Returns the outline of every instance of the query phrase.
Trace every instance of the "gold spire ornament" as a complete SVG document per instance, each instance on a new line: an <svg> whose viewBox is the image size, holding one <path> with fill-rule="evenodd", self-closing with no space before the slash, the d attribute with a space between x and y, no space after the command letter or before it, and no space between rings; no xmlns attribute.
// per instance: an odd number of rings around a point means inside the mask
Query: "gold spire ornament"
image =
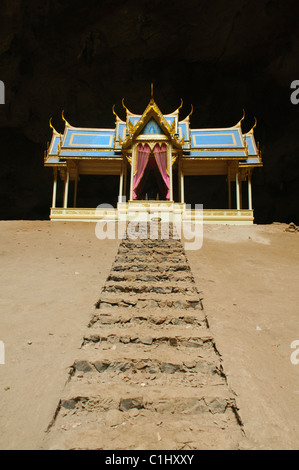
<svg viewBox="0 0 299 470"><path fill-rule="evenodd" d="M154 86L152 82L151 85L151 100L154 101Z"/></svg>
<svg viewBox="0 0 299 470"><path fill-rule="evenodd" d="M49 121L49 124L50 128L54 131L52 132L56 132L56 131L52 124L52 116Z"/></svg>
<svg viewBox="0 0 299 470"><path fill-rule="evenodd" d="M65 125L70 126L71 127L67 120L65 118L64 113L64 109L62 112L62 118L65 123Z"/></svg>
<svg viewBox="0 0 299 470"><path fill-rule="evenodd" d="M128 114L129 112L129 111L127 107L125 106L124 101L124 97L122 100L122 105L124 109L125 109Z"/></svg>
<svg viewBox="0 0 299 470"><path fill-rule="evenodd" d="M123 121L122 120L117 114L115 111L115 103L112 108L112 111L113 113L119 121Z"/></svg>
<svg viewBox="0 0 299 470"><path fill-rule="evenodd" d="M61 134L57 131L56 130L52 124L52 116L49 121L49 125L52 130L53 130L53 134L57 134L57 135L59 134L61 138Z"/></svg>
<svg viewBox="0 0 299 470"><path fill-rule="evenodd" d="M183 121L184 121L188 120L193 113L194 109L192 103L191 106L191 112L186 117Z"/></svg>

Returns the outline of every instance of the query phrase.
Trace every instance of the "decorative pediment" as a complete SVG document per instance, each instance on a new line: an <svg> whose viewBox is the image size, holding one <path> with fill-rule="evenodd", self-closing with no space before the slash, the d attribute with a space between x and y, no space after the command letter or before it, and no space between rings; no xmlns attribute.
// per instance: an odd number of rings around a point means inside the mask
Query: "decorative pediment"
<svg viewBox="0 0 299 470"><path fill-rule="evenodd" d="M123 149L129 147L133 142L140 135L153 135L157 134L162 135L166 135L175 147L182 148L182 142L178 140L177 136L175 133L175 125L169 124L158 107L153 98L152 97L146 109L143 114L133 127L132 123L128 125L128 129L129 134L126 140L122 142Z"/></svg>

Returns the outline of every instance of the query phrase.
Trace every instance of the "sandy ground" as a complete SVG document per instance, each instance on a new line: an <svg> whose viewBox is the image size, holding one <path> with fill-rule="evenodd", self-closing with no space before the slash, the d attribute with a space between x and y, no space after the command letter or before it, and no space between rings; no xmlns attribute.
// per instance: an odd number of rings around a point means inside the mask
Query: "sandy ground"
<svg viewBox="0 0 299 470"><path fill-rule="evenodd" d="M98 240L95 235L95 224L16 221L0 223L0 341L5 342L6 364L0 366L0 449L39 449L62 392L67 377L68 367L73 362L102 287L109 272L119 245L119 240ZM199 288L202 292L205 310L219 350L223 357L225 370L231 387L235 393L251 448L299 449L299 366L291 363L291 343L299 338L298 308L299 300L298 282L299 234L285 232L286 225L275 224L270 226L237 227L229 226L205 226L203 247L197 251L188 251L187 256Z"/></svg>
<svg viewBox="0 0 299 470"><path fill-rule="evenodd" d="M37 449L59 401L67 376L68 368L72 363L81 344L82 335L93 311L93 304L97 301L117 251L119 242L112 240L100 241L95 237L95 224L36 222L18 221L20 222L0 222L0 338L5 344L5 365L0 365L0 449Z"/></svg>
<svg viewBox="0 0 299 470"><path fill-rule="evenodd" d="M299 254L299 234L285 232L286 225L274 224L270 226L237 227L229 226L207 226L204 231L204 241L202 249L198 252L189 252L188 258L196 280L203 293L204 305L218 348L224 359L224 367L228 377L229 384L234 391L248 438L252 441L252 447L271 449L299 449L299 365L293 365L289 357L295 351L290 347L292 342L299 339L298 307L299 303L298 276Z"/></svg>

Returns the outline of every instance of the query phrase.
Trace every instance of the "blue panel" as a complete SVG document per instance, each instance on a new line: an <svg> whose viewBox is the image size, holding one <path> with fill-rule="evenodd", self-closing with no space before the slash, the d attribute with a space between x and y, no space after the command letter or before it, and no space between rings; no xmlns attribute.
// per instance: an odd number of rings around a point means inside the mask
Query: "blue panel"
<svg viewBox="0 0 299 470"><path fill-rule="evenodd" d="M103 131L99 130L95 131L89 130L73 129L67 131L67 135L63 146L64 148L69 147L88 148L112 148L114 143L114 131Z"/></svg>
<svg viewBox="0 0 299 470"><path fill-rule="evenodd" d="M144 127L141 133L141 135L163 134L165 134L164 133L161 128L158 124L154 119L150 119L149 121Z"/></svg>
<svg viewBox="0 0 299 470"><path fill-rule="evenodd" d="M139 117L132 117L129 119L133 125L134 127L139 120L140 120L141 116L137 116Z"/></svg>
<svg viewBox="0 0 299 470"><path fill-rule="evenodd" d="M65 163L65 160L62 160L58 158L48 158L45 163L48 164L61 164Z"/></svg>
<svg viewBox="0 0 299 470"><path fill-rule="evenodd" d="M126 124L119 124L118 127L118 137L120 136L122 140L125 140L126 136Z"/></svg>
<svg viewBox="0 0 299 470"><path fill-rule="evenodd" d="M238 129L231 129L225 130L220 129L213 131L214 130L191 131L191 148L197 148L201 147L205 148L212 147L216 148L223 147L227 148L232 147L242 147L244 146L239 134Z"/></svg>
<svg viewBox="0 0 299 470"><path fill-rule="evenodd" d="M55 136L54 139L53 145L51 151L50 150L49 155L57 155L58 151L58 147L60 140L60 136Z"/></svg>
<svg viewBox="0 0 299 470"><path fill-rule="evenodd" d="M241 165L244 164L244 165L253 164L257 164L261 163L258 158L248 158L246 161L246 162L241 163Z"/></svg>
<svg viewBox="0 0 299 470"><path fill-rule="evenodd" d="M215 151L191 151L189 155L184 155L184 157L188 158L188 157L192 158L193 157L200 157L205 158L203 157L220 158L224 158L228 157L229 158L233 157L240 158L246 158L246 156L245 151L224 151L219 150Z"/></svg>
<svg viewBox="0 0 299 470"><path fill-rule="evenodd" d="M252 137L250 136L245 136L246 141L248 145L248 155L256 155L256 152L253 144Z"/></svg>
<svg viewBox="0 0 299 470"><path fill-rule="evenodd" d="M174 121L175 121L175 118L173 117L165 117L164 115L165 120L166 120L170 127L172 126Z"/></svg>
<svg viewBox="0 0 299 470"><path fill-rule="evenodd" d="M71 158L82 157L94 157L99 158L103 157L120 158L122 154L117 154L113 152L104 152L84 150L62 150L60 154L61 157L67 157Z"/></svg>
<svg viewBox="0 0 299 470"><path fill-rule="evenodd" d="M181 140L184 136L185 140L189 140L188 139L187 124L185 123L181 124L179 124L179 137Z"/></svg>

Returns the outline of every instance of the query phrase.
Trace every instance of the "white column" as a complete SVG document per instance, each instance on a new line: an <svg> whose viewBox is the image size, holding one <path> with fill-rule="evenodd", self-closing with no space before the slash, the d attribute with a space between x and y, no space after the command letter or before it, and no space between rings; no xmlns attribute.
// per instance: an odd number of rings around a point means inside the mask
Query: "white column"
<svg viewBox="0 0 299 470"><path fill-rule="evenodd" d="M173 182L172 165L172 149L170 145L168 145L168 167L170 182L170 201L173 201Z"/></svg>
<svg viewBox="0 0 299 470"><path fill-rule="evenodd" d="M133 182L134 170L136 154L136 145L133 145L132 150L131 170L130 188L130 199L132 202L133 198Z"/></svg>
<svg viewBox="0 0 299 470"><path fill-rule="evenodd" d="M239 175L239 170L237 167L236 172L236 200L237 210L240 210L240 192Z"/></svg>
<svg viewBox="0 0 299 470"><path fill-rule="evenodd" d="M127 190L127 160L125 157L124 162L124 183L123 194L126 198Z"/></svg>
<svg viewBox="0 0 299 470"><path fill-rule="evenodd" d="M67 208L68 201L68 197L69 181L69 168L67 168L66 171L66 173L64 185L64 201L63 208Z"/></svg>
<svg viewBox="0 0 299 470"><path fill-rule="evenodd" d="M229 163L228 168L227 180L228 188L228 208L231 209L231 170L230 165Z"/></svg>
<svg viewBox="0 0 299 470"><path fill-rule="evenodd" d="M252 175L250 169L248 172L248 206L249 210L252 210L252 182L251 177Z"/></svg>
<svg viewBox="0 0 299 470"><path fill-rule="evenodd" d="M118 202L122 202L123 187L124 171L124 166L122 161L121 168L120 178L119 189L119 193Z"/></svg>
<svg viewBox="0 0 299 470"><path fill-rule="evenodd" d="M183 165L181 161L180 179L180 183L181 193L180 195L181 203L183 203L185 202L184 191L184 180Z"/></svg>
<svg viewBox="0 0 299 470"><path fill-rule="evenodd" d="M75 209L76 208L77 202L77 196L78 180L78 175L77 173L74 181L74 201L73 205Z"/></svg>
<svg viewBox="0 0 299 470"><path fill-rule="evenodd" d="M239 182L240 190L240 209L244 208L243 207L243 190L242 192L243 184L242 177L240 174L240 184Z"/></svg>
<svg viewBox="0 0 299 470"><path fill-rule="evenodd" d="M181 202L181 161L179 157L178 164L178 197L179 201L177 202Z"/></svg>
<svg viewBox="0 0 299 470"><path fill-rule="evenodd" d="M54 174L53 189L52 204L52 208L56 208L57 190L57 169L55 166L54 170Z"/></svg>

